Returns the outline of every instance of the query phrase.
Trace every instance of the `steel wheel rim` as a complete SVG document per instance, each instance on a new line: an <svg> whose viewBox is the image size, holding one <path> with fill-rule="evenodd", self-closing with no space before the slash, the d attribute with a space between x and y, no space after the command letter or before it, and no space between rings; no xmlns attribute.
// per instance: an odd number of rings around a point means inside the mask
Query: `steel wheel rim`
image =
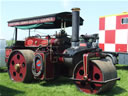
<svg viewBox="0 0 128 96"><path fill-rule="evenodd" d="M99 92L103 85L101 84L97 84L84 81L80 82L79 81L75 81L75 83L78 89L83 92L88 93L95 94ZM103 76L101 70L94 64L88 64L90 65L89 68L91 71L90 70L88 77L90 78L88 79L99 81L103 81ZM80 79L83 80L84 71L82 62L81 64L79 64L75 71L75 74L74 75L76 79Z"/></svg>
<svg viewBox="0 0 128 96"><path fill-rule="evenodd" d="M20 82L23 81L26 75L26 71L27 67L26 69L27 65L26 67L26 61L24 57L21 53L17 52L12 56L11 60L10 58L9 67L9 72L12 80Z"/></svg>

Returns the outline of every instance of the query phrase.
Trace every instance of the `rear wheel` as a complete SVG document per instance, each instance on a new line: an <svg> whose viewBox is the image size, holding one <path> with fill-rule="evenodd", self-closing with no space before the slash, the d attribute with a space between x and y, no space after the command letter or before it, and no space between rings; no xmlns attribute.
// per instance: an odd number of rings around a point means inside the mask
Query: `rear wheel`
<svg viewBox="0 0 128 96"><path fill-rule="evenodd" d="M89 68L88 79L96 81L104 81L118 77L117 76L116 70L115 67L109 62L111 61L106 60L108 61L104 60L91 60L89 63ZM75 83L79 90L86 93L96 94L100 93L104 91L106 91L110 89L115 85L116 81L109 82L105 84L99 84L86 81L75 81ZM80 63L79 63L75 69L74 74L74 78L77 79L83 80L84 74L83 62L82 62Z"/></svg>
<svg viewBox="0 0 128 96"><path fill-rule="evenodd" d="M33 78L31 70L33 60L34 56L34 52L30 50L15 50L17 51L13 51L10 56L8 62L8 71L11 79L17 82L31 82Z"/></svg>

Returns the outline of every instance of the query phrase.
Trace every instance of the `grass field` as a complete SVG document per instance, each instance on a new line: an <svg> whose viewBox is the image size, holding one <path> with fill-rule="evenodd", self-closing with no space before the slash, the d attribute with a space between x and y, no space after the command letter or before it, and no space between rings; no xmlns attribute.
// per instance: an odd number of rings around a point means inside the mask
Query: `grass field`
<svg viewBox="0 0 128 96"><path fill-rule="evenodd" d="M78 91L74 84L69 80L63 77L60 78L54 81L48 83L44 81L39 82L32 82L31 84L27 84L14 82L10 80L7 72L3 72L3 69L0 69L0 96L94 96L96 95L92 95L81 93L83 92ZM115 87L110 91L99 95L100 96L128 96L128 66L116 65L116 66L118 73L118 77L122 78L121 79L120 81L117 81L117 83Z"/></svg>

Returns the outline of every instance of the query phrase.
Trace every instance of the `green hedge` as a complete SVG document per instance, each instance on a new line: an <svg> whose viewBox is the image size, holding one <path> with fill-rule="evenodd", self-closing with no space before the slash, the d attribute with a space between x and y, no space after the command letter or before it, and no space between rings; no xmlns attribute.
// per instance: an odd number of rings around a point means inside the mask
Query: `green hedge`
<svg viewBox="0 0 128 96"><path fill-rule="evenodd" d="M14 40L6 40L6 42L7 46L11 46L14 42Z"/></svg>

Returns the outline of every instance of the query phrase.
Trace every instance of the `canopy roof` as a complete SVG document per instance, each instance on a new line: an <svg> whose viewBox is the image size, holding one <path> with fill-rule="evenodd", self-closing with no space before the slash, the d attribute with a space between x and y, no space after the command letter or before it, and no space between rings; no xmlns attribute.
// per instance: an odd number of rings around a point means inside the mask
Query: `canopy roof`
<svg viewBox="0 0 128 96"><path fill-rule="evenodd" d="M59 13L47 15L32 17L28 18L16 19L9 21L8 22L8 26L13 27L15 27L21 29L50 29L57 28L61 28L61 24L62 22L66 22L66 27L68 27L72 26L72 13L70 12L62 12L60 13ZM80 16L80 25L83 25L83 21L84 21Z"/></svg>

